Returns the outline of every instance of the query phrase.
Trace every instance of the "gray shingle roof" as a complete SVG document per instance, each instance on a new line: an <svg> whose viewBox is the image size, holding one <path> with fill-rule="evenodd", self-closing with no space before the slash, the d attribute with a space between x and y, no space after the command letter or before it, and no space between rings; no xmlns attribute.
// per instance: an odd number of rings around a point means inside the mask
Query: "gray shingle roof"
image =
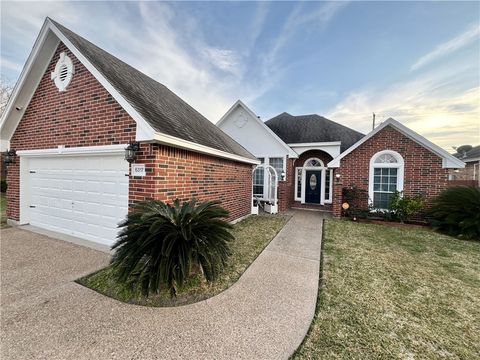
<svg viewBox="0 0 480 360"><path fill-rule="evenodd" d="M295 116L289 114L285 112L265 122L265 124L283 140L286 144L295 143L330 142L337 141L341 141L341 150L342 152L362 138L364 134L332 121L316 114Z"/></svg>
<svg viewBox="0 0 480 360"><path fill-rule="evenodd" d="M216 126L184 101L165 86L122 61L56 22L50 19L53 23L63 34L91 63L108 81L156 131L182 139L229 153L252 159L256 158Z"/></svg>
<svg viewBox="0 0 480 360"><path fill-rule="evenodd" d="M473 147L469 150L465 152L458 153L458 152L452 155L459 159L465 162L467 162L471 159L475 159L480 157L480 145L476 145L478 146Z"/></svg>

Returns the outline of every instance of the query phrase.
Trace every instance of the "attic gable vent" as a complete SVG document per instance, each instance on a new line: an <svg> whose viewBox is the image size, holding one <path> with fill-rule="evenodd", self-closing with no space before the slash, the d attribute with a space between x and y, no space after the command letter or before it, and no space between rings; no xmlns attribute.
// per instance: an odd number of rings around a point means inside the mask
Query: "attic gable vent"
<svg viewBox="0 0 480 360"><path fill-rule="evenodd" d="M51 78L54 82L59 91L64 91L69 84L71 80L74 73L74 68L72 60L62 51L56 65L54 70L51 74Z"/></svg>

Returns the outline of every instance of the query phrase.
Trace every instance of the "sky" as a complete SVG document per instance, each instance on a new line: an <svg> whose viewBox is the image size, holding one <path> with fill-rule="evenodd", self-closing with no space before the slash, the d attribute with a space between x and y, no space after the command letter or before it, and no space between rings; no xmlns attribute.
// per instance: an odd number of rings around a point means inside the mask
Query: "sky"
<svg viewBox="0 0 480 360"><path fill-rule="evenodd" d="M454 146L480 143L480 2L168 2L9 2L1 1L1 77L14 83L21 71L46 16L48 16L167 86L215 124L236 100L240 99L265 121L282 112L298 115L316 113L366 134L372 129L372 112L376 113L377 123L392 117L451 152Z"/></svg>

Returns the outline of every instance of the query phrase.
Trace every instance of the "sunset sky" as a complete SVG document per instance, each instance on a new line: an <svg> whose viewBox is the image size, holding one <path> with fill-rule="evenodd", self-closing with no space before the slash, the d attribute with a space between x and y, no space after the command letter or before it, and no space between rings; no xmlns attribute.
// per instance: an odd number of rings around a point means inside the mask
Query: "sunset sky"
<svg viewBox="0 0 480 360"><path fill-rule="evenodd" d="M14 82L20 73L46 16L57 21L167 86L213 122L217 121L237 99L241 99L264 120L285 111L294 115L316 113L365 133L371 130L372 112L376 112L379 122L391 116L452 153L452 146L480 143L480 2L307 2L303 3L237 2L175 3L161 2L47 2L23 3L1 2L1 76Z"/></svg>

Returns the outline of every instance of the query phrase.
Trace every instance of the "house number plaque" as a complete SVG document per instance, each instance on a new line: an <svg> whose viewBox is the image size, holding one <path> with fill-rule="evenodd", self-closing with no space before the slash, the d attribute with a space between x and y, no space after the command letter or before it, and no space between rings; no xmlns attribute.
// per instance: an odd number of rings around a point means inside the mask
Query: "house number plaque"
<svg viewBox="0 0 480 360"><path fill-rule="evenodd" d="M145 164L132 164L131 167L131 175L134 176L142 176L140 177L146 176Z"/></svg>

